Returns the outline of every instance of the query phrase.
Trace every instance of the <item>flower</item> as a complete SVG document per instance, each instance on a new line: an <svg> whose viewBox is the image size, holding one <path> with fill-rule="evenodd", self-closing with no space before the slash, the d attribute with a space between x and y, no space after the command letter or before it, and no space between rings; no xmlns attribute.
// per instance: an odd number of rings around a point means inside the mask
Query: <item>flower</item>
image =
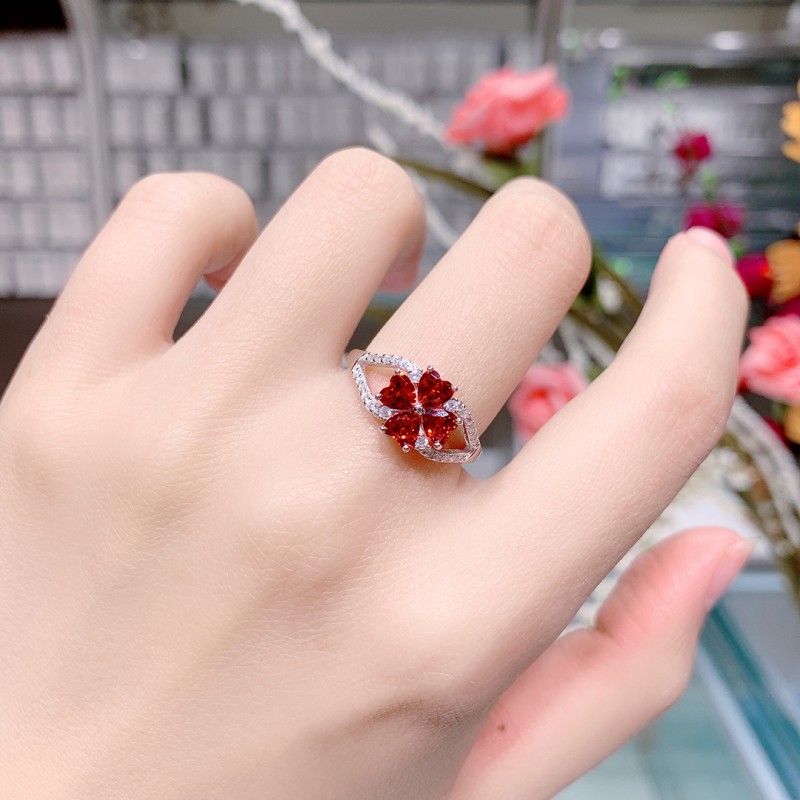
<svg viewBox="0 0 800 800"><path fill-rule="evenodd" d="M774 282L770 298L777 303L783 303L800 295L800 241L792 239L786 239L773 243L767 247L765 253Z"/></svg>
<svg viewBox="0 0 800 800"><path fill-rule="evenodd" d="M513 420L515 429L519 437L524 441L534 435L555 413L583 390L587 385L586 378L569 362L549 365L545 364L534 364L528 371L508 401L508 408Z"/></svg>
<svg viewBox="0 0 800 800"><path fill-rule="evenodd" d="M749 333L751 344L740 359L739 371L742 384L751 391L762 396L792 405L800 404L800 318L793 316L776 316L768 319L763 326L754 328Z"/></svg>
<svg viewBox="0 0 800 800"><path fill-rule="evenodd" d="M556 66L547 64L535 70L520 73L508 67L486 74L469 89L463 101L454 109L445 134L450 143L476 145L486 153L503 156L511 156L516 148L524 145L550 123L561 119L566 115L569 104L569 92L559 84Z"/></svg>
<svg viewBox="0 0 800 800"><path fill-rule="evenodd" d="M796 297L772 309L772 313L779 316L800 316L800 297Z"/></svg>
<svg viewBox="0 0 800 800"><path fill-rule="evenodd" d="M800 443L800 406L792 406L787 409L783 419L783 433L788 440L795 443Z"/></svg>
<svg viewBox="0 0 800 800"><path fill-rule="evenodd" d="M388 435L393 437L405 452L413 448L422 430L426 434L431 445L436 449L441 448L459 423L459 417L442 407L453 396L455 389L450 382L442 380L437 371L431 369L424 371L416 386L405 373L400 372L393 375L388 386L381 390L377 398L394 412L386 421L381 430Z"/></svg>
<svg viewBox="0 0 800 800"><path fill-rule="evenodd" d="M705 133L687 131L680 136L672 152L679 161L684 174L691 174L695 173L700 163L712 157L713 153L710 141Z"/></svg>
<svg viewBox="0 0 800 800"><path fill-rule="evenodd" d="M764 253L752 253L743 256L737 261L736 270L744 284L750 296L756 298L767 297L772 289L773 282L769 263Z"/></svg>
<svg viewBox="0 0 800 800"><path fill-rule="evenodd" d="M745 209L737 205L721 203L697 203L687 210L684 220L684 228L688 229L695 226L707 227L715 231L727 239L731 239L741 232L744 223Z"/></svg>
<svg viewBox="0 0 800 800"><path fill-rule="evenodd" d="M800 101L787 102L783 107L783 117L781 123L781 128L791 140L782 144L782 152L789 158L800 163ZM797 87L799 98L800 96L800 80Z"/></svg>

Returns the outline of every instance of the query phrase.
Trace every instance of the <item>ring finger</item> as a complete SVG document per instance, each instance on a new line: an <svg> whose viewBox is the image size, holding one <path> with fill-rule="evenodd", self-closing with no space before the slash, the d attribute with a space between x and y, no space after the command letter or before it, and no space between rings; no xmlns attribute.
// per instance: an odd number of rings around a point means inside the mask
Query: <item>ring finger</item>
<svg viewBox="0 0 800 800"><path fill-rule="evenodd" d="M526 178L512 181L490 199L460 239L378 333L367 349L399 354L419 363L433 365L444 377L458 384L460 395L470 409L480 431L486 428L561 320L586 278L590 264L589 238L575 208L565 196L544 182Z"/></svg>

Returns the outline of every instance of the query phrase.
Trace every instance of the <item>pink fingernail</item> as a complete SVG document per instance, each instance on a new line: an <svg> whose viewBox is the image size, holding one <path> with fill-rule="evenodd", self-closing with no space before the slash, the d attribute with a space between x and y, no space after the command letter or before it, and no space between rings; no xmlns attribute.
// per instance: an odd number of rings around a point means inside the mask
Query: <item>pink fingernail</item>
<svg viewBox="0 0 800 800"><path fill-rule="evenodd" d="M756 537L747 537L733 543L725 550L712 576L707 589L705 601L707 610L711 608L721 597L750 558L757 541Z"/></svg>
<svg viewBox="0 0 800 800"><path fill-rule="evenodd" d="M688 229L684 234L698 244L714 251L732 265L734 261L734 257L727 240L715 231L705 227L700 226L696 226Z"/></svg>

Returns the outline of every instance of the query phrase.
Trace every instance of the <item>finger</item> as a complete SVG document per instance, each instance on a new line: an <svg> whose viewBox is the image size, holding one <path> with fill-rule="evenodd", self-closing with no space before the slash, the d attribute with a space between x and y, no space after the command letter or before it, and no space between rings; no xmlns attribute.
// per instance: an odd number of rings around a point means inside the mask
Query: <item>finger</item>
<svg viewBox="0 0 800 800"><path fill-rule="evenodd" d="M408 291L413 285L418 272L419 262L424 242L421 237L417 247L410 251L404 252L402 256L391 265L378 288L382 291L389 292L395 292ZM229 264L222 268L204 276L206 283L216 291L220 291L230 278L238 265L238 261Z"/></svg>
<svg viewBox="0 0 800 800"><path fill-rule="evenodd" d="M203 272L222 269L237 262L256 237L257 225L252 203L242 189L217 176L198 173L151 175L133 186L76 267L52 313L52 338L75 357L104 355L112 360L124 353L135 355L160 349L170 343L178 317Z"/></svg>
<svg viewBox="0 0 800 800"><path fill-rule="evenodd" d="M561 596L558 613L547 616L553 636L564 627L586 596L663 510L719 438L729 414L737 383L737 366L748 303L737 275L721 253L683 232L670 240L659 261L644 312L613 364L580 395L552 419L499 474L479 487L469 509L476 531L486 530L500 507L503 511L503 530L475 545L474 590L488 584L511 587L508 592L496 593L498 608L506 617L527 611L544 597ZM499 550L508 557L502 561L491 555ZM523 587L537 587L532 594Z"/></svg>
<svg viewBox="0 0 800 800"><path fill-rule="evenodd" d="M504 693L492 709L463 768L449 800L532 800L550 797L619 748L680 697L690 676L699 631L707 610L745 564L754 543L724 529L699 529L674 536L637 558L600 611L594 628L575 631L561 638Z"/></svg>
<svg viewBox="0 0 800 800"><path fill-rule="evenodd" d="M402 355L423 365L433 365L446 378L459 386L459 396L468 406L480 430L487 426L549 338L585 281L590 266L590 244L575 207L562 194L542 181L527 178L510 182L487 202L464 234L378 333L368 350Z"/></svg>
<svg viewBox="0 0 800 800"><path fill-rule="evenodd" d="M339 370L342 353L373 294L395 263L400 273L413 271L424 237L424 208L419 194L407 174L393 161L364 148L352 148L330 155L309 176L274 217L207 313L185 339L202 350L206 362L222 361L228 373L239 368L250 381L269 351L273 365L283 355L285 363L296 362L301 353L305 372L309 359L321 358ZM230 361L228 354L232 341L248 341L247 352Z"/></svg>

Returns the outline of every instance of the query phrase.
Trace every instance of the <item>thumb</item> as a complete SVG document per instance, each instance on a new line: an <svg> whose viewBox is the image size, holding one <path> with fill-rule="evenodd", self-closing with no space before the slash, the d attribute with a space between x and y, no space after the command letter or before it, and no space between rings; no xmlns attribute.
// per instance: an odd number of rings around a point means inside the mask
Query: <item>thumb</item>
<svg viewBox="0 0 800 800"><path fill-rule="evenodd" d="M550 797L616 750L680 697L690 676L699 632L708 610L747 561L754 542L725 529L701 527L669 538L638 557L599 612L595 627L571 632L558 640L496 701L464 766L449 800L531 800Z"/></svg>

